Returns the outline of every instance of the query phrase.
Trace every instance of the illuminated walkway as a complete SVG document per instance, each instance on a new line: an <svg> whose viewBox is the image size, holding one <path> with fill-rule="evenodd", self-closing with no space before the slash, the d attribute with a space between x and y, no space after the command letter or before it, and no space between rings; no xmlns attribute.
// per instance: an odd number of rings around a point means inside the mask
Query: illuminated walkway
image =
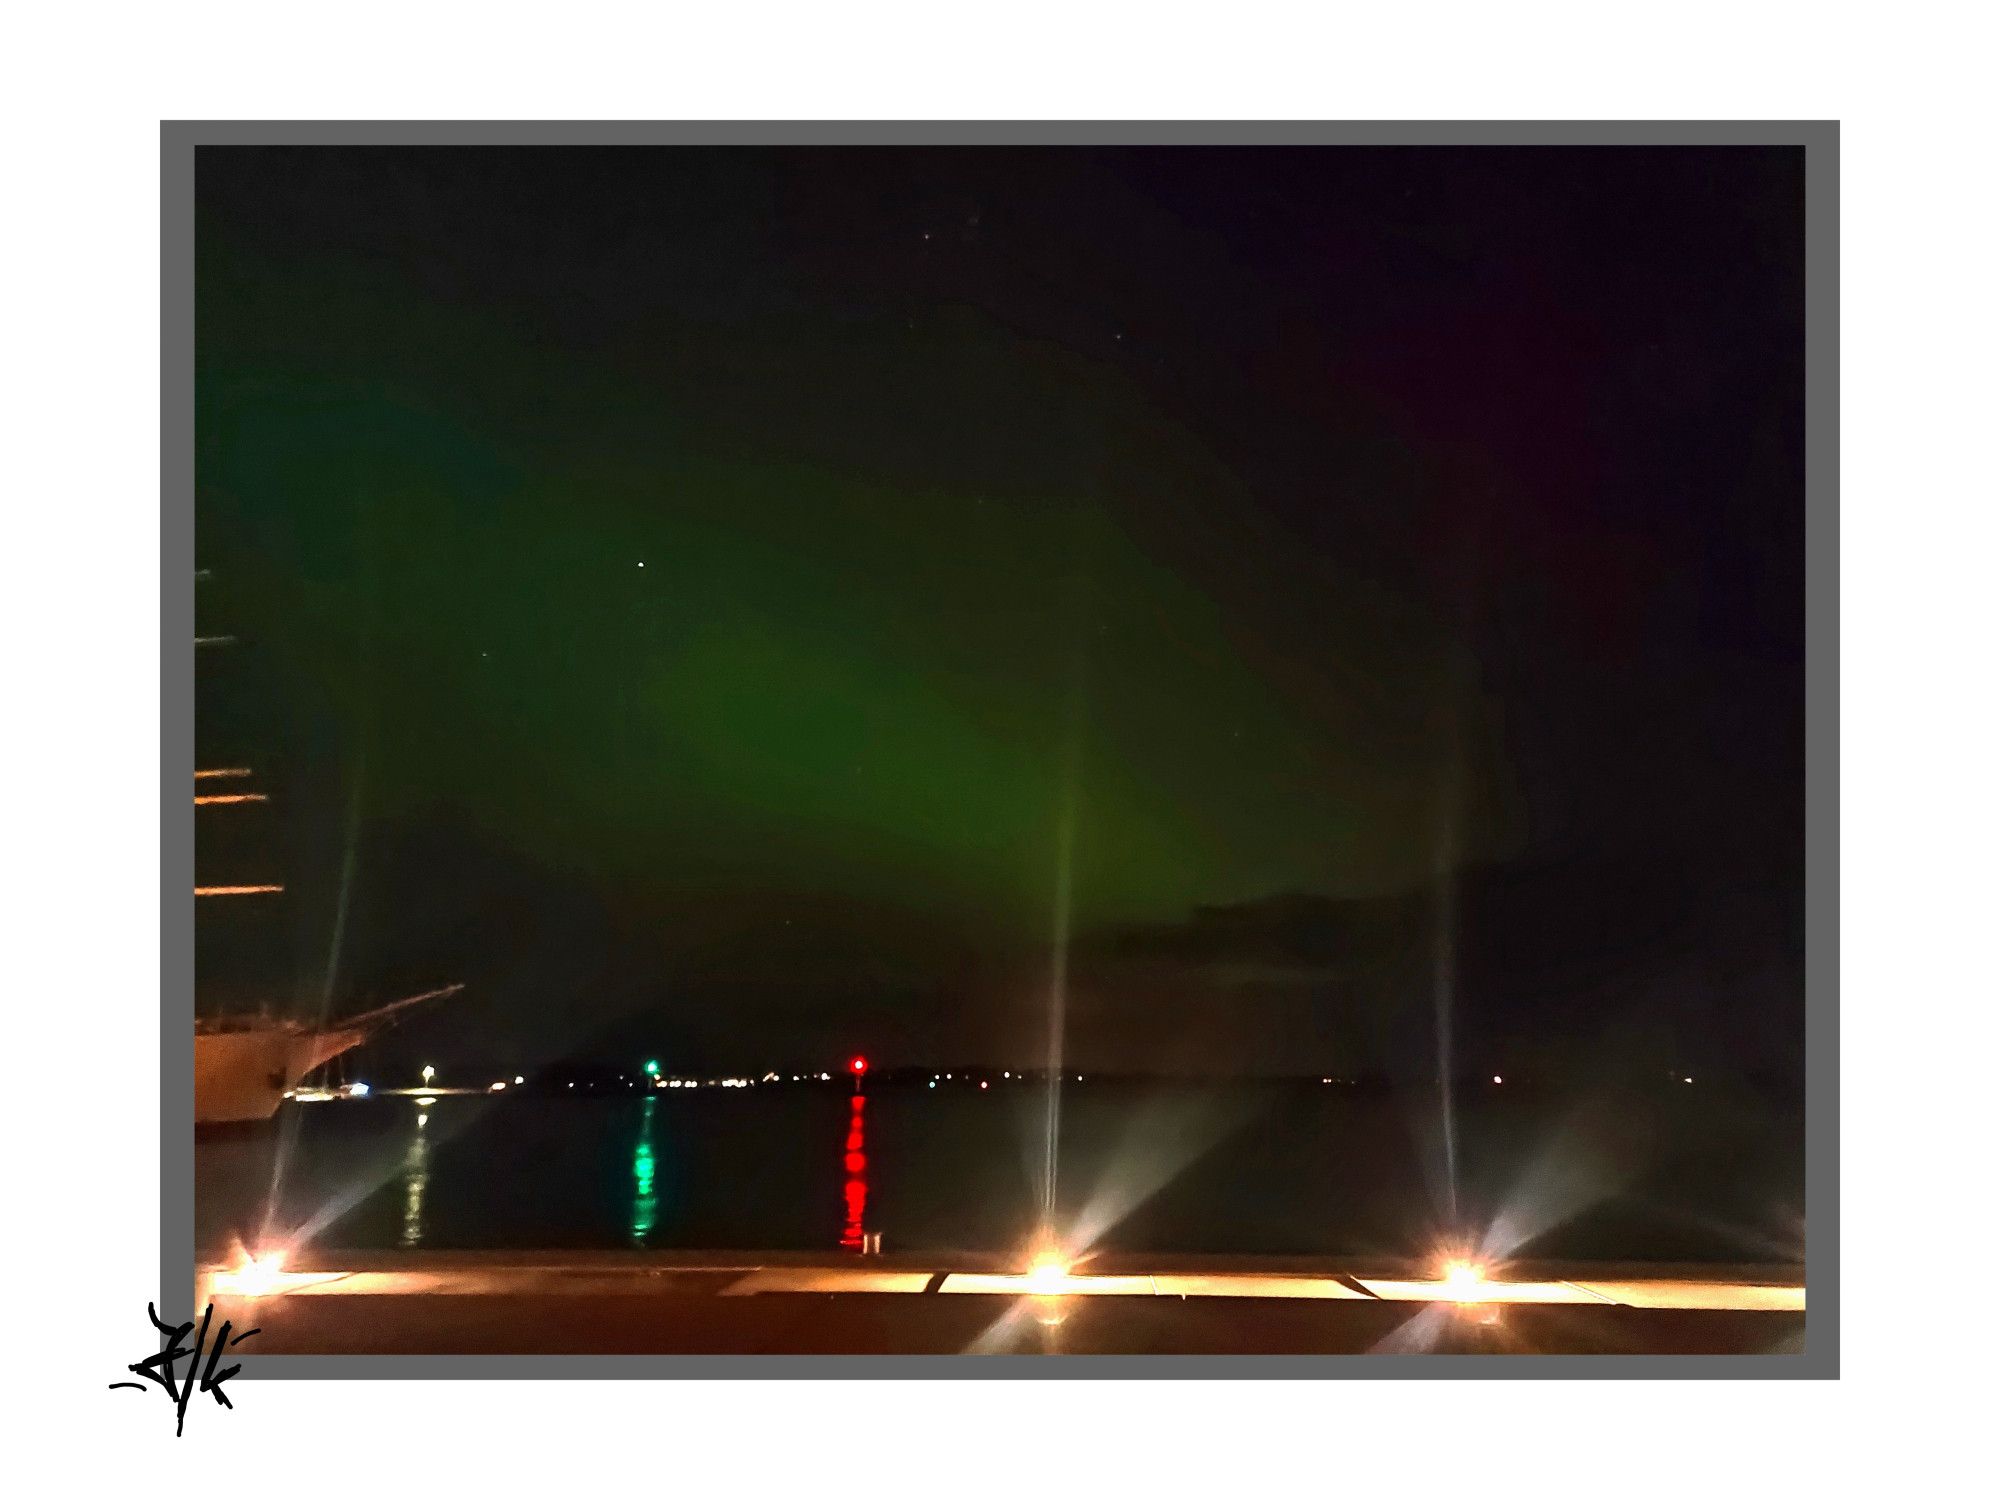
<svg viewBox="0 0 2000 1500"><path fill-rule="evenodd" d="M593 1255L526 1258L430 1252L402 1257L377 1255L256 1275L209 1267L198 1276L198 1300L260 1332L262 1352L557 1353L1359 1353L1363 1352L1784 1353L1803 1347L1805 1296L1797 1275L1782 1270L1666 1268L1535 1266L1470 1285L1383 1263L1352 1270L1209 1261L1186 1267L1143 1269L1109 1260L1082 1273L1029 1275L990 1261L947 1270L899 1260Z"/></svg>
<svg viewBox="0 0 2000 1500"><path fill-rule="evenodd" d="M561 1296L667 1293L745 1296L784 1294L944 1294L1004 1296L1141 1296L1557 1305L1608 1305L1671 1310L1805 1311L1803 1286L1682 1279L1633 1280L1490 1281L1471 1294L1439 1280L1281 1276L1236 1273L1066 1276L1048 1285L1026 1274L936 1272L845 1267L781 1267L718 1271L500 1268L472 1271L388 1271L304 1272L282 1275L266 1285L221 1272L211 1282L216 1295L330 1295L351 1297L392 1295ZM717 1275L727 1276L727 1285L714 1286Z"/></svg>

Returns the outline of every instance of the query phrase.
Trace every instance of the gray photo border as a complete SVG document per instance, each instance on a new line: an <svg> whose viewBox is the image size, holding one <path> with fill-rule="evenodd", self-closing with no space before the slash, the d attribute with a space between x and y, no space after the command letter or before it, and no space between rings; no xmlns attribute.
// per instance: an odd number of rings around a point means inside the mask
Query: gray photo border
<svg viewBox="0 0 2000 1500"><path fill-rule="evenodd" d="M1105 1356L1081 1358L930 1356L267 1356L247 1358L242 1375L260 1378L1175 1378L1188 1377L1837 1378L1839 1349L1838 287L1838 121L1196 122L1001 122L163 121L161 129L161 790L161 1306L171 1320L189 1316L193 1291L193 811L186 794L194 764L194 173L196 148L212 145L1497 145L1799 146L1805 153L1806 283L1806 1190L1811 1314L1803 1352L1768 1356Z"/></svg>

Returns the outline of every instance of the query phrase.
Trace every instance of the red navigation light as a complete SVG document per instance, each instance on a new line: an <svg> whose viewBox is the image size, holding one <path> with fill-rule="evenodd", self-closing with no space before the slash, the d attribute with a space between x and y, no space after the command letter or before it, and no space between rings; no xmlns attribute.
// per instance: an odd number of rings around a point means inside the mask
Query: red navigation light
<svg viewBox="0 0 2000 1500"><path fill-rule="evenodd" d="M865 1057L858 1055L851 1059L849 1066L851 1071L858 1076L866 1073L868 1065Z"/></svg>

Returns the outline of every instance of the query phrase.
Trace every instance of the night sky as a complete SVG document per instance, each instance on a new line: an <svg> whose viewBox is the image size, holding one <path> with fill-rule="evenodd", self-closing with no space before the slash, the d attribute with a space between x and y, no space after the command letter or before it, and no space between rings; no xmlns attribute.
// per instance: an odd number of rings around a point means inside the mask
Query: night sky
<svg viewBox="0 0 2000 1500"><path fill-rule="evenodd" d="M273 803L201 814L200 878L284 880L285 896L199 915L199 992L216 1004L320 999L336 950L335 1009L463 978L468 992L383 1045L518 1065L642 1050L697 1067L823 1066L856 1047L885 1062L1038 1060L1064 826L1072 828L1073 1056L1094 1068L1416 1069L1441 919L1449 913L1467 1052L1476 1065L1797 1070L1802 1049L1803 243L1799 151L1797 149L201 149L198 162L198 630L240 638L199 661L197 763L253 765Z"/></svg>

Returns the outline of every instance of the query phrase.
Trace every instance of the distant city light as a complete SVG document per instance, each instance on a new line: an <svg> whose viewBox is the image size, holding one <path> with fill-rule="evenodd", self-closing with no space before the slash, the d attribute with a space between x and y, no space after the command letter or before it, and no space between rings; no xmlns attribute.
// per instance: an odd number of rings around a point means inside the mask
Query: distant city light
<svg viewBox="0 0 2000 1500"><path fill-rule="evenodd" d="M348 1091L351 1096L358 1097L367 1097L370 1091L369 1085L364 1082L355 1082L350 1085Z"/></svg>
<svg viewBox="0 0 2000 1500"><path fill-rule="evenodd" d="M937 1080L933 1079L928 1083L927 1087L933 1089L937 1088Z"/></svg>
<svg viewBox="0 0 2000 1500"><path fill-rule="evenodd" d="M489 1090L491 1092L503 1091L508 1086L504 1081L496 1081L490 1085Z"/></svg>
<svg viewBox="0 0 2000 1500"><path fill-rule="evenodd" d="M866 1057L857 1055L851 1059L849 1066L851 1071L858 1076L866 1073L868 1066Z"/></svg>
<svg viewBox="0 0 2000 1500"><path fill-rule="evenodd" d="M512 1081L516 1085L522 1085L524 1081L523 1075L515 1075Z"/></svg>
<svg viewBox="0 0 2000 1500"><path fill-rule="evenodd" d="M421 1070L421 1076L425 1084L429 1084L434 1076L435 1070L432 1065L426 1064Z"/></svg>
<svg viewBox="0 0 2000 1500"><path fill-rule="evenodd" d="M650 1076L658 1076L660 1072L660 1063L656 1060L648 1060L644 1066L645 1072Z"/></svg>
<svg viewBox="0 0 2000 1500"><path fill-rule="evenodd" d="M1497 1085L1504 1083L1501 1075L1496 1074L1492 1076L1492 1082Z"/></svg>
<svg viewBox="0 0 2000 1500"><path fill-rule="evenodd" d="M1691 1076L1684 1076L1682 1080L1684 1084L1692 1084L1693 1080Z"/></svg>
<svg viewBox="0 0 2000 1500"><path fill-rule="evenodd" d="M979 1085L980 1089L983 1090L987 1089L988 1085L987 1081L982 1080Z"/></svg>

